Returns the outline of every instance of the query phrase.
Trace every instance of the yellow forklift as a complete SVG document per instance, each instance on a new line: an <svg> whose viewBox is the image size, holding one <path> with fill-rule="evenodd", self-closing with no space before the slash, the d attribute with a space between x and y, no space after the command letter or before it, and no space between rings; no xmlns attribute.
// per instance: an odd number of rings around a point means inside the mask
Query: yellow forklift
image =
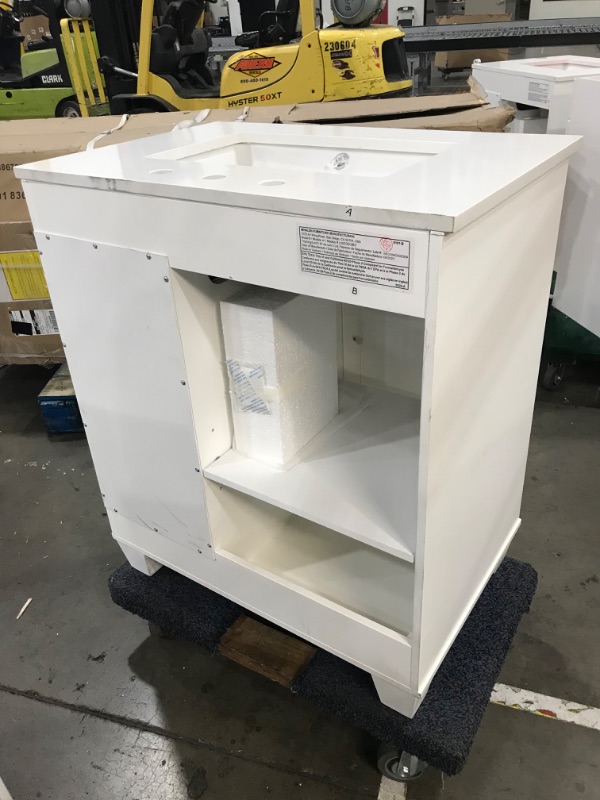
<svg viewBox="0 0 600 800"><path fill-rule="evenodd" d="M229 57L219 79L210 68L211 34L201 26L205 8L204 0L80 0L81 6L90 8L90 18L64 18L60 26L68 68L83 114L106 113L106 103L112 113L132 113L149 111L194 110L303 103L405 95L413 92L400 28L371 24L385 5L385 0L330 0L336 23L328 28L318 28L314 0L278 0L275 10L262 13L258 30L238 36L235 44L241 49Z"/></svg>

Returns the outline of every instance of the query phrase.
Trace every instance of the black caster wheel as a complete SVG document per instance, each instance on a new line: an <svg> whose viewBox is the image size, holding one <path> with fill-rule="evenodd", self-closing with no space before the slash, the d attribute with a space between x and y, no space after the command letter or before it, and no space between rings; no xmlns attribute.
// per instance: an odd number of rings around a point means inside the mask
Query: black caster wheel
<svg viewBox="0 0 600 800"><path fill-rule="evenodd" d="M422 775L428 764L419 758L397 748L381 743L378 748L377 757L377 766L381 775L395 781L402 782L410 782L418 780Z"/></svg>
<svg viewBox="0 0 600 800"><path fill-rule="evenodd" d="M549 391L556 391L561 385L564 378L566 366L567 365L563 362L556 363L548 362L542 372L541 379L541 384L543 388Z"/></svg>

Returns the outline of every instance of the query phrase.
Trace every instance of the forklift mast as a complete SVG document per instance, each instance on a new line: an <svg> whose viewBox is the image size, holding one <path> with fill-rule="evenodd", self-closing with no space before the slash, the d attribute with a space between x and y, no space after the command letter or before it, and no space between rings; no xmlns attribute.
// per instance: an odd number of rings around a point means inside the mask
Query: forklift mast
<svg viewBox="0 0 600 800"><path fill-rule="evenodd" d="M100 53L117 66L132 72L137 72L138 63L140 20L142 0L92 0L91 5L93 22ZM71 79L61 39L61 19L67 16L62 0L57 5L56 0L37 0L36 4L48 18L49 29L56 49L65 85L72 85ZM106 75L105 80L108 96L125 92L136 93L137 87L135 79Z"/></svg>
<svg viewBox="0 0 600 800"><path fill-rule="evenodd" d="M116 66L137 74L140 34L141 0L91 0L92 16L100 54ZM108 98L123 93L137 93L137 79L115 75L105 74L105 81Z"/></svg>

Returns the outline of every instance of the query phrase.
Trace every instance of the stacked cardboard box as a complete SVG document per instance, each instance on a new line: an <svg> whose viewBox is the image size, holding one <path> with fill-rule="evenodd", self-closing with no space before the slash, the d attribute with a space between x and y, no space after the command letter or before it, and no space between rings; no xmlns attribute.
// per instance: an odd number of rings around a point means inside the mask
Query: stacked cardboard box
<svg viewBox="0 0 600 800"><path fill-rule="evenodd" d="M39 364L46 365L63 362L65 357L29 216L24 192L13 171L16 165L83 150L93 140L104 132L119 125L121 118L107 117L91 119L52 119L0 122L0 365L15 364ZM168 130L178 121L189 116L181 114L132 117L120 131L127 129L128 139ZM111 144L112 140L108 134L98 144Z"/></svg>
<svg viewBox="0 0 600 800"><path fill-rule="evenodd" d="M470 69L475 58L485 62L504 60L508 58L508 49L488 49L486 50L471 50L445 51L436 53L435 66L441 70L453 70ZM436 22L441 25L454 24L482 24L494 22L511 21L511 14L478 14L456 15L437 17Z"/></svg>
<svg viewBox="0 0 600 800"><path fill-rule="evenodd" d="M0 225L0 364L54 363L64 359L61 342L35 240L29 222L21 223L9 223Z"/></svg>
<svg viewBox="0 0 600 800"><path fill-rule="evenodd" d="M46 16L40 14L36 15L27 16L20 22L20 32L25 38L24 43L25 45L42 40L44 36L50 36L48 21Z"/></svg>

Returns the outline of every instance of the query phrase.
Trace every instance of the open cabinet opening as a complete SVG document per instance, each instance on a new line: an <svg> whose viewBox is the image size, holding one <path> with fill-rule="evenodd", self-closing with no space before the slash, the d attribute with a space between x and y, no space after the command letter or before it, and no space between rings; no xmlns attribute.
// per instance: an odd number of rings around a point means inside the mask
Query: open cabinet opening
<svg viewBox="0 0 600 800"><path fill-rule="evenodd" d="M303 518L211 481L206 481L206 490L212 527L217 545L216 556L233 559L250 566L277 582L335 605L342 614L351 612L404 636L409 636L412 629L414 578L413 565Z"/></svg>
<svg viewBox="0 0 600 800"><path fill-rule="evenodd" d="M275 467L241 451L234 416L241 413L234 383L223 328L223 308L253 289L237 282L214 283L206 276L180 271L175 272L174 293L185 360L212 537L217 555L240 559L297 588L314 593L405 635L411 628L414 562L417 522L420 403L424 326L422 319L319 299L319 316L332 315L327 342L321 337L313 348L331 354L336 406L325 423L284 466ZM271 404L274 391L268 386L250 410ZM252 365L241 377L256 376L257 368ZM293 335L284 347L294 350ZM258 425L259 418L243 417ZM254 324L251 335L260 337ZM273 337L281 342L281 332Z"/></svg>

